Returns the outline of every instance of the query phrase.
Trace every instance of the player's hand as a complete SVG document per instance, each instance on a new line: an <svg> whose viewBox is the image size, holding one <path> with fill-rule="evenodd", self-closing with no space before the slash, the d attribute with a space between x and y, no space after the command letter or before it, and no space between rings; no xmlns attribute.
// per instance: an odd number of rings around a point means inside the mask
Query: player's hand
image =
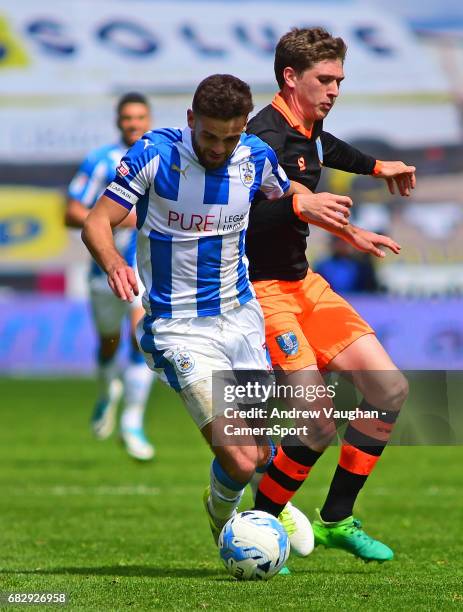
<svg viewBox="0 0 463 612"><path fill-rule="evenodd" d="M389 237L384 235L379 234L360 228L356 227L354 231L349 236L348 240L356 249L376 256L377 257L382 258L386 256L386 253L378 247L386 247L396 254L400 254L401 246Z"/></svg>
<svg viewBox="0 0 463 612"><path fill-rule="evenodd" d="M415 188L416 184L415 166L408 166L400 161L381 161L380 172L374 175L377 178L381 178L385 179L388 185L389 192L393 195L395 194L395 188L396 186L401 196L410 196L411 190Z"/></svg>
<svg viewBox="0 0 463 612"><path fill-rule="evenodd" d="M138 285L134 270L124 260L114 263L108 270L107 276L109 285L114 294L123 301L133 302L134 296L138 296L139 292Z"/></svg>
<svg viewBox="0 0 463 612"><path fill-rule="evenodd" d="M295 196L298 213L304 217L309 222L326 224L334 229L343 229L348 223L352 201L349 197L324 192L316 194L299 194Z"/></svg>

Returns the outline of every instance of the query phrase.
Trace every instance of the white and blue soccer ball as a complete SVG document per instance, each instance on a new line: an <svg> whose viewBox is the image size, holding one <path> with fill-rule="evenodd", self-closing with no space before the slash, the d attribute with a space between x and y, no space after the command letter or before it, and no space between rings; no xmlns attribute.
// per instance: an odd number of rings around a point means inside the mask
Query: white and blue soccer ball
<svg viewBox="0 0 463 612"><path fill-rule="evenodd" d="M270 514L262 511L251 510L238 513L229 520L222 529L219 539L219 554L228 572L235 578L239 580L267 580L277 574L284 565L289 555L290 545L286 531L276 518Z"/></svg>

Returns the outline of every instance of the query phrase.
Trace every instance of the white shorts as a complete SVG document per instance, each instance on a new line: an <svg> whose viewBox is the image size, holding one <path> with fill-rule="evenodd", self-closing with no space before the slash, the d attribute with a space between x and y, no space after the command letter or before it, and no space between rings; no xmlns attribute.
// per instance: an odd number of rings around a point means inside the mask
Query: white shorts
<svg viewBox="0 0 463 612"><path fill-rule="evenodd" d="M256 370L267 373L270 369L265 342L265 331L263 315L257 300L253 299L245 304L223 314L214 316L172 319L157 318L150 327L143 320L139 323L137 336L148 366L159 374L162 380L180 393L192 417L200 429L213 420L215 414L212 399L212 383L214 371Z"/></svg>
<svg viewBox="0 0 463 612"><path fill-rule="evenodd" d="M144 289L141 286L139 295L134 298L133 302L122 301L114 295L108 284L105 276L90 280L90 303L95 327L100 336L110 337L119 335L122 323L125 317L129 315L133 310L142 308L141 295Z"/></svg>

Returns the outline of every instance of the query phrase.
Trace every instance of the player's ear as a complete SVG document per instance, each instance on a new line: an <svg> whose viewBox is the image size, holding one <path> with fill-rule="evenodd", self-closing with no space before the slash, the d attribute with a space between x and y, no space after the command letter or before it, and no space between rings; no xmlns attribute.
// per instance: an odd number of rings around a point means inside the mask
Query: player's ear
<svg viewBox="0 0 463 612"><path fill-rule="evenodd" d="M297 77L296 72L293 68L288 66L284 68L283 73L283 77L286 85L291 88L291 89L295 87L296 75Z"/></svg>
<svg viewBox="0 0 463 612"><path fill-rule="evenodd" d="M187 123L190 128L190 129L194 129L195 125L195 119L193 111L190 109L188 109L187 112Z"/></svg>

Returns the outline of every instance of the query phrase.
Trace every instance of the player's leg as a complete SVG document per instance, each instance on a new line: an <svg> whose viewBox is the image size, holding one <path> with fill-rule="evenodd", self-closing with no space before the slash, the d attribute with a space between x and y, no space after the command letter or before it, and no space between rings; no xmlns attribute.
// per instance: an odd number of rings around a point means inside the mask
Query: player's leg
<svg viewBox="0 0 463 612"><path fill-rule="evenodd" d="M281 503L276 504L274 499L269 499L263 492L263 488L280 491L281 487L270 475L275 476L274 461L281 461L282 454L286 454L281 447L277 449L271 440L265 436L257 440L258 445L265 447L266 455L259 464L250 484L254 494L255 508L272 513L277 516L289 535L292 551L299 555L306 556L313 550L313 536L309 521L303 513L289 503L295 491L302 483L300 474L293 481L296 487L292 490L286 490L286 499ZM251 302L247 309L245 320L240 322L241 328L242 342L239 354L231 356L236 369L239 382L244 383L241 379L244 373L250 380L251 384L255 382L262 386L274 382L264 371L271 367L272 346L265 356L261 349L265 343L261 309L257 302ZM303 461L307 459L307 450L316 437L314 428L310 430L311 440L299 439L294 436L288 436L283 439L283 446L290 457L297 456ZM263 419L255 425L274 425L267 419ZM284 383L288 383L286 375L281 374ZM290 480L290 475L284 480L284 485ZM290 459L283 468L289 467ZM295 404L300 404L298 399ZM308 470L303 470L306 475ZM308 453L312 453L310 447ZM294 407L292 402L290 407Z"/></svg>
<svg viewBox="0 0 463 612"><path fill-rule="evenodd" d="M262 281L254 284L257 295L265 317L266 340L272 364L275 369L278 384L295 389L299 387L303 389L325 385L318 370L316 357L300 324L300 317L312 310L313 305L307 303L304 294L304 282L290 282ZM256 508L278 515L300 487L335 432L333 424L330 420L324 419L323 411L319 419L312 420L309 424L309 437L303 440L294 436L287 436L282 441L275 458L260 482L256 496ZM320 403L317 398L311 402L293 392L287 403L288 407L303 410L328 407L329 400Z"/></svg>
<svg viewBox="0 0 463 612"><path fill-rule="evenodd" d="M330 410L331 401L320 392L320 397L311 396L310 401L306 400L306 395L297 397L295 393L284 402L288 408L306 412L310 410L320 415L296 420L295 425L301 432L305 425L308 433L296 435L289 434L283 437L275 457L262 478L256 496L255 507L278 516L306 480L311 470L331 441L336 432L333 420L325 415L324 409ZM324 380L314 364L293 372L277 371L277 382L286 389L325 389Z"/></svg>
<svg viewBox="0 0 463 612"><path fill-rule="evenodd" d="M171 320L167 319L156 319L151 322L149 318L145 317L146 326L139 325L137 330L140 343L149 367L159 372L161 378L177 391L194 422L200 430L216 456L210 469L210 485L205 493L204 500L214 538L216 539L224 523L232 516L238 505L243 491L255 470L261 452L251 438L244 444L225 444L220 440L225 426L220 420L220 409L215 404L213 398L213 372L219 370L225 371L231 369L228 353L229 338L223 327L223 316Z"/></svg>
<svg viewBox="0 0 463 612"><path fill-rule="evenodd" d="M129 361L123 377L124 387L124 393L123 408L120 421L120 433L128 454L137 459L143 461L151 460L154 456L155 452L154 446L147 440L144 430L144 415L154 377L154 373L147 367L144 357L140 351L135 335L137 326L144 313L143 308L138 303L130 308L131 338Z"/></svg>
<svg viewBox="0 0 463 612"><path fill-rule="evenodd" d="M91 287L90 296L91 310L96 331L98 335L97 360L97 371L98 397L91 419L92 429L96 437L100 439L105 439L110 436L114 429L117 407L122 394L123 388L120 378L120 371L117 359L117 353L120 337L120 319L123 315L124 307L109 291Z"/></svg>
<svg viewBox="0 0 463 612"><path fill-rule="evenodd" d="M349 422L341 448L339 463L330 486L329 493L318 520L313 525L317 543L343 548L367 560L388 560L394 555L388 547L368 536L352 516L356 498L387 444L392 428L407 394L407 382L395 366L369 327L345 300L328 288L321 296L311 317L311 343L316 348L320 363L330 370L342 372L350 378L364 397L358 408L364 411L378 411L378 418L360 418Z"/></svg>
<svg viewBox="0 0 463 612"><path fill-rule="evenodd" d="M222 431L228 421L218 417L212 422L203 427L201 431L214 453L215 457L211 464L210 473L210 483L204 494L204 503L208 515L212 533L216 544L223 525L233 516L239 504L245 488L259 466L264 465L268 460L270 449L256 444L252 436L240 436L240 444L236 445L230 443L220 444L218 431ZM243 420L235 420L234 425L244 427L247 423Z"/></svg>

